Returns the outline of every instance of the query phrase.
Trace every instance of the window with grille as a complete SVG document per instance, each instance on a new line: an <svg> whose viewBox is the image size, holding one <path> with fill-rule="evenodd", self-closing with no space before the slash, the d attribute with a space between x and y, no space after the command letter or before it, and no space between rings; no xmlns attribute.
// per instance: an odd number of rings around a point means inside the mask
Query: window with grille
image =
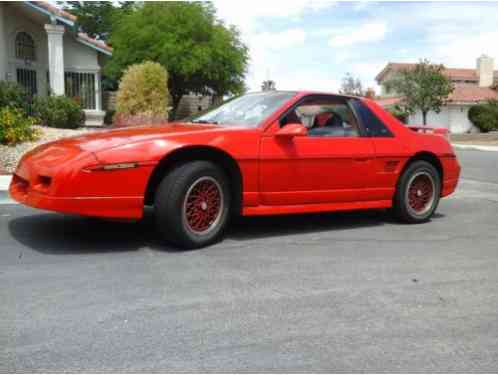
<svg viewBox="0 0 498 375"><path fill-rule="evenodd" d="M37 75L35 70L17 68L16 73L17 77L17 82L26 89L27 92L32 96L37 95Z"/></svg>
<svg viewBox="0 0 498 375"><path fill-rule="evenodd" d="M65 72L65 92L66 96L73 98L81 104L84 109L96 109L95 81L95 73L89 73Z"/></svg>
<svg viewBox="0 0 498 375"><path fill-rule="evenodd" d="M15 45L15 50L16 58L18 59L34 61L36 59L35 48L35 44L33 39L28 33L24 32L20 32L16 34Z"/></svg>

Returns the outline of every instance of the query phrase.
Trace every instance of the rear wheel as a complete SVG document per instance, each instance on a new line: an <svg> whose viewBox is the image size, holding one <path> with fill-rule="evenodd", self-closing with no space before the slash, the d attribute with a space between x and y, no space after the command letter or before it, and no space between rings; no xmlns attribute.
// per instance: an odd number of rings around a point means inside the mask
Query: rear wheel
<svg viewBox="0 0 498 375"><path fill-rule="evenodd" d="M439 203L441 187L441 180L439 174L433 165L425 161L415 161L404 171L398 182L393 203L393 211L396 217L402 221L409 223L418 223L427 221L434 213Z"/></svg>
<svg viewBox="0 0 498 375"><path fill-rule="evenodd" d="M164 239L182 248L191 249L206 246L216 241L222 233L227 223L230 210L231 199L228 179L221 169L213 163L205 161L195 161L178 166L167 175L160 184L155 196L155 207L156 227Z"/></svg>

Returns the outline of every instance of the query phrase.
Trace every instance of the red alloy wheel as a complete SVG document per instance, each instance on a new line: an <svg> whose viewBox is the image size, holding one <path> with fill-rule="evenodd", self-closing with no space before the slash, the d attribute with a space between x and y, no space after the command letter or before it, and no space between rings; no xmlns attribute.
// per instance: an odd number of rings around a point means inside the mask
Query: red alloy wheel
<svg viewBox="0 0 498 375"><path fill-rule="evenodd" d="M214 228L220 219L223 206L223 195L221 187L214 178L206 176L200 178L191 185L186 195L184 203L184 216L186 223L191 231L197 234L204 234Z"/></svg>
<svg viewBox="0 0 498 375"><path fill-rule="evenodd" d="M428 174L422 173L412 178L411 182L408 188L408 203L411 209L418 214L424 213L429 209L432 204L434 200L434 183L432 178Z"/></svg>

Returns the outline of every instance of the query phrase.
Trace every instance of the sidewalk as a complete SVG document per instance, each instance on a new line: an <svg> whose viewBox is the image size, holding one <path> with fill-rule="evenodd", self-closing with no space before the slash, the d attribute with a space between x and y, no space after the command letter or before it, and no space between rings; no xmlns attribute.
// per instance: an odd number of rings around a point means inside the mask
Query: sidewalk
<svg viewBox="0 0 498 375"><path fill-rule="evenodd" d="M474 144L466 144L452 143L452 146L456 149L468 150L485 151L491 151L498 152L498 146L493 146Z"/></svg>

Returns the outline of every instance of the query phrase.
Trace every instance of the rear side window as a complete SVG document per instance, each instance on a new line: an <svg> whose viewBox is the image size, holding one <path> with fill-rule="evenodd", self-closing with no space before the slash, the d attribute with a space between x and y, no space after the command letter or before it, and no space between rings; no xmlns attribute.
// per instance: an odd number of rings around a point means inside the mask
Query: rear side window
<svg viewBox="0 0 498 375"><path fill-rule="evenodd" d="M392 133L376 115L365 105L361 101L357 99L351 100L351 105L359 118L368 136L373 137L395 137Z"/></svg>

